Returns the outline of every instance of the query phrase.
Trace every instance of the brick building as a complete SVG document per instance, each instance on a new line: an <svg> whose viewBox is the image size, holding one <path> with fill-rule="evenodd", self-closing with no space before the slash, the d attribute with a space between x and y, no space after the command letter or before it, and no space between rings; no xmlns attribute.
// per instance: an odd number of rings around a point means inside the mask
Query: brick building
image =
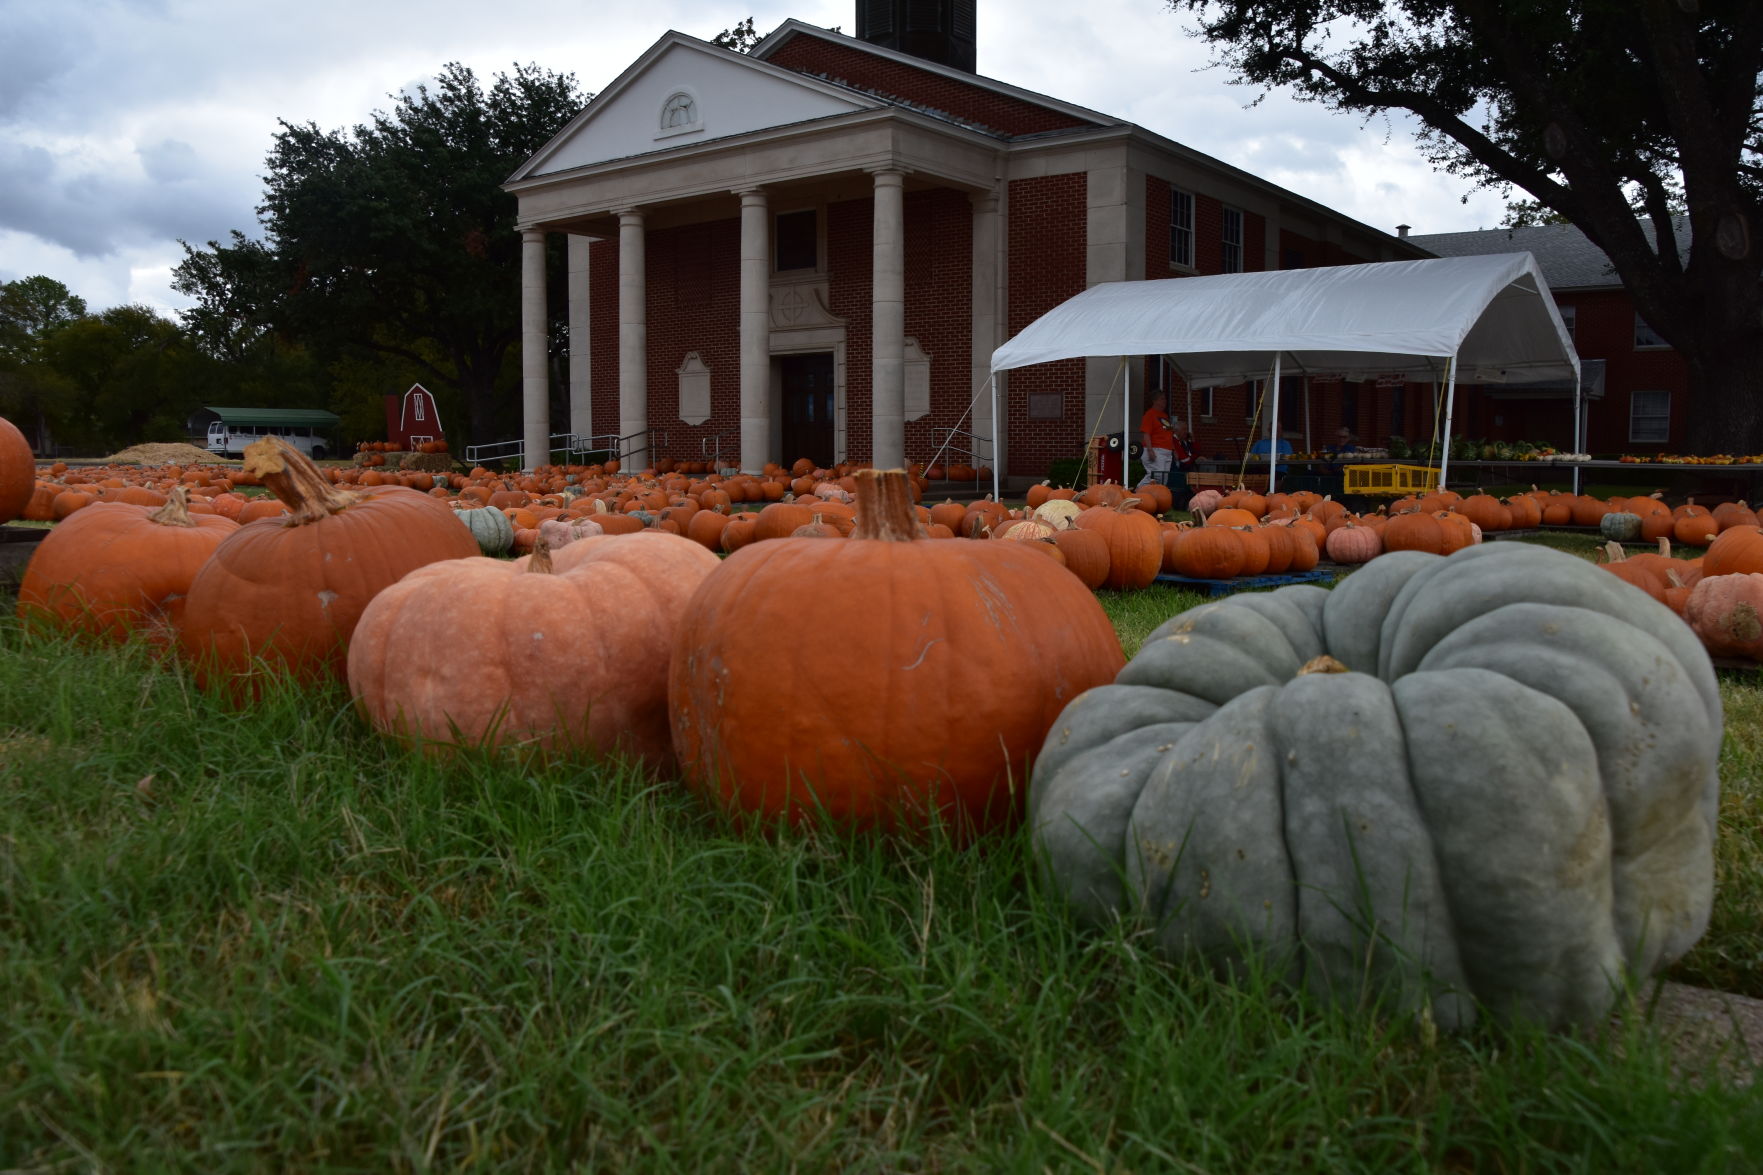
<svg viewBox="0 0 1763 1175"><path fill-rule="evenodd" d="M620 436L636 461L718 454L723 464L748 469L805 456L819 462L928 460L947 440L1018 482L1043 476L1054 459L1079 455L1091 433L1120 429L1122 379L1117 360L1072 360L1009 373L996 422L986 392L990 352L1057 303L1097 282L1424 257L1424 250L1131 123L972 73L973 2L899 3L860 3L856 38L789 20L745 56L669 31L510 179L524 241L523 304L527 452L558 429L547 411L545 234L568 233L569 425L578 436ZM1194 426L1204 452L1230 453L1244 435L1251 394L1241 387L1202 394ZM1313 394L1311 427L1320 439L1340 421L1343 400L1362 434L1375 434L1399 390ZM1133 398L1150 382L1186 394L1160 360L1132 361ZM1286 432L1302 439L1302 403L1284 411Z"/></svg>
<svg viewBox="0 0 1763 1175"><path fill-rule="evenodd" d="M1585 450L1597 454L1673 452L1681 448L1687 429L1689 378L1686 360L1646 325L1603 251L1572 225L1544 226L1411 236L1406 239L1440 257L1528 252L1537 259L1582 361L1586 364ZM1574 437L1569 388L1507 389L1470 389L1457 400L1456 432L1499 440L1545 440L1565 448ZM1688 218L1679 218L1677 245L1687 264L1689 245Z"/></svg>

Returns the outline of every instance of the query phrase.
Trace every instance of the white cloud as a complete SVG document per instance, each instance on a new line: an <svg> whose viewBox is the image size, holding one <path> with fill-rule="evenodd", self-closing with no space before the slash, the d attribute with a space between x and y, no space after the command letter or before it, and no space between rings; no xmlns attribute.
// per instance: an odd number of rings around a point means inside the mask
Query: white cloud
<svg viewBox="0 0 1763 1175"><path fill-rule="evenodd" d="M255 234L264 165L279 118L329 129L354 125L450 60L462 61L484 78L526 62L575 75L585 92L601 89L669 28L707 38L750 14L763 34L790 18L855 33L855 0L748 3L704 0L650 0L632 7L567 0L506 0L487 9L475 0L309 0L285 6L217 0L7 0L0 7L0 278L47 272L99 307L133 299L169 307L185 303L168 285L168 269L183 257L175 237L199 243L238 229ZM1042 0L980 0L978 65L982 74L1135 122L1385 230L1404 220L1420 231L1445 231L1497 223L1501 203L1482 192L1461 205L1466 183L1433 174L1414 151L1407 127L1368 126L1277 94L1262 100L1209 65L1209 51L1160 0L1090 0L1076 7Z"/></svg>

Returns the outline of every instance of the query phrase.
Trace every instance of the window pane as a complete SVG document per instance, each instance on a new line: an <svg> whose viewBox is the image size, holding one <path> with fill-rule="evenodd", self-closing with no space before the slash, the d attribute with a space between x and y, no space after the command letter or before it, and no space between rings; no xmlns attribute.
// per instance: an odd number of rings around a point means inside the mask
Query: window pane
<svg viewBox="0 0 1763 1175"><path fill-rule="evenodd" d="M1229 273L1242 272L1243 266L1242 248L1243 236L1242 214L1239 210L1223 209L1223 271Z"/></svg>
<svg viewBox="0 0 1763 1175"><path fill-rule="evenodd" d="M778 214L776 221L776 267L777 271L815 269L817 262L817 213L811 210Z"/></svg>
<svg viewBox="0 0 1763 1175"><path fill-rule="evenodd" d="M1669 435L1670 393L1665 391L1637 391L1631 394L1629 438L1630 442L1647 443L1666 443Z"/></svg>
<svg viewBox="0 0 1763 1175"><path fill-rule="evenodd" d="M1170 259L1173 264L1188 267L1193 266L1193 198L1190 193L1171 189L1171 224Z"/></svg>
<svg viewBox="0 0 1763 1175"><path fill-rule="evenodd" d="M1638 349L1645 348L1664 348L1670 345L1660 336L1637 314L1635 318L1634 346Z"/></svg>

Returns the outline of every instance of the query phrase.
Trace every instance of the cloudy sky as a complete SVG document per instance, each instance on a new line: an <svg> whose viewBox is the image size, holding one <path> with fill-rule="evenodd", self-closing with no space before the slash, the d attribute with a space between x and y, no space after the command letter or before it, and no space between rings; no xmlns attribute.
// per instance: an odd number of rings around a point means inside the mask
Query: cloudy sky
<svg viewBox="0 0 1763 1175"><path fill-rule="evenodd" d="M0 0L0 281L42 272L64 282L96 310L130 301L172 311L186 304L169 286L170 269L183 257L177 242L222 238L235 227L255 236L263 166L279 118L331 128L350 126L452 60L462 61L486 78L520 61L574 74L584 91L598 91L670 27L706 39L750 14L764 33L790 18L854 33L854 0L655 0L615 5L602 0L298 0ZM1161 0L979 0L979 72L1132 121L1387 230L1404 221L1422 233L1493 227L1504 215L1501 199L1451 178L1434 174L1415 151L1407 124L1380 120L1366 124L1276 96L1252 107L1253 91L1234 85Z"/></svg>

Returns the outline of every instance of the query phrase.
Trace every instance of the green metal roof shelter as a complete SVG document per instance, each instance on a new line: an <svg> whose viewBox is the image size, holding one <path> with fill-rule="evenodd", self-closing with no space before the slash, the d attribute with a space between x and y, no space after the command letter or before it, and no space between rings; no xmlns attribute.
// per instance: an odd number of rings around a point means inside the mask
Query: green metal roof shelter
<svg viewBox="0 0 1763 1175"><path fill-rule="evenodd" d="M341 420L337 414L320 409L260 408L206 406L192 414L190 421L192 427L200 430L216 420L230 426L325 428L335 427Z"/></svg>

